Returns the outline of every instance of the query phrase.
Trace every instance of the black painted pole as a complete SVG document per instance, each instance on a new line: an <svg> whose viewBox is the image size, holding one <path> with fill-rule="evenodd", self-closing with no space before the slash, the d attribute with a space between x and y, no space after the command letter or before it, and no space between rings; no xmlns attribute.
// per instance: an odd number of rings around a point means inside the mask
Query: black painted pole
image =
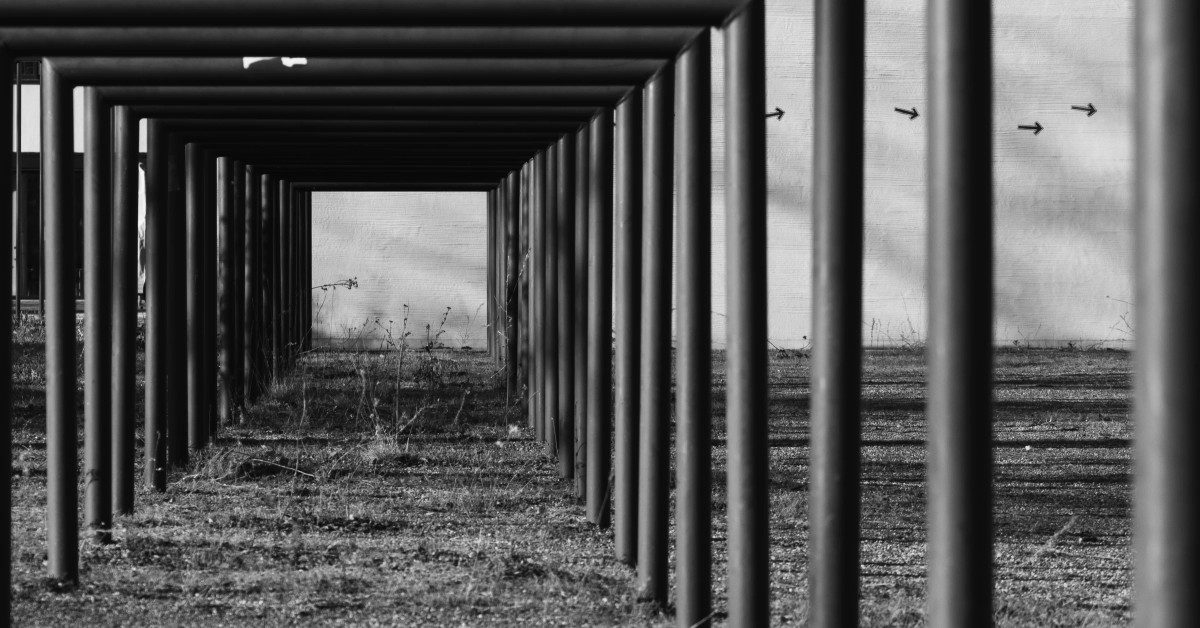
<svg viewBox="0 0 1200 628"><path fill-rule="evenodd" d="M208 442L214 442L219 432L217 386L217 299L216 294L217 252L217 226L216 219L217 189L216 156L208 151L201 151L202 160L201 164L203 212L201 216L202 242L202 271L201 275L202 295L202 343L201 347L203 395L203 413L201 418L204 423Z"/></svg>
<svg viewBox="0 0 1200 628"><path fill-rule="evenodd" d="M282 316L284 309L282 302L283 285L282 280L285 261L282 245L282 205L279 195L281 182L272 176L265 179L270 183L269 194L264 198L270 207L271 225L269 235L272 256L270 294L271 292L271 382L277 382L283 375L283 328Z"/></svg>
<svg viewBox="0 0 1200 628"><path fill-rule="evenodd" d="M614 262L615 284L614 324L615 338L615 387L614 502L614 544L617 559L631 565L637 562L638 447L639 425L638 402L640 354L642 217L642 89L635 88L616 108L615 258Z"/></svg>
<svg viewBox="0 0 1200 628"><path fill-rule="evenodd" d="M557 205L555 213L555 265L556 281L554 287L557 315L557 353L553 358L557 366L557 445L560 477L573 482L575 469L575 444L574 353L575 347L574 294L575 276L574 269L575 247L575 179L576 143L574 134L566 134L557 144Z"/></svg>
<svg viewBox="0 0 1200 628"><path fill-rule="evenodd" d="M863 220L863 150L864 0L819 0L816 6L815 35L815 109L813 171L813 331L809 521L809 572L810 620L813 626L853 626L858 624L859 584L860 445L861 437L860 411Z"/></svg>
<svg viewBox="0 0 1200 628"><path fill-rule="evenodd" d="M146 198L146 232L145 297L146 301L145 346L144 483L149 488L164 492L166 486L167 440L167 401L168 387L167 374L168 320L167 279L168 223L166 196L166 164L168 147L167 134L161 121L152 119L147 122Z"/></svg>
<svg viewBox="0 0 1200 628"><path fill-rule="evenodd" d="M119 514L132 514L134 507L135 481L134 477L136 412L134 399L136 388L136 336L138 303L137 268L138 234L138 123L129 106L113 106L114 151L112 249L112 408L111 412L112 422L112 509Z"/></svg>
<svg viewBox="0 0 1200 628"><path fill-rule="evenodd" d="M71 87L51 61L43 61L41 83L43 197L45 214L46 340L47 554L48 577L58 582L77 583L79 576L78 529L76 402L75 388L76 360L75 311L75 233L77 218L73 202L73 108Z"/></svg>
<svg viewBox="0 0 1200 628"><path fill-rule="evenodd" d="M234 161L230 165L229 180L219 185L230 185L231 200L230 243L233 247L232 260L232 278L229 288L232 294L233 315L232 338L231 396L232 408L230 422L236 416L238 409L244 405L245 393L244 369L245 307L244 301L246 280L245 265L245 216L246 212L244 195L245 183L243 179L244 171L241 162ZM212 270L215 274L220 267L217 260L219 243L214 241ZM220 299L215 298L216 282L213 281L214 297L212 311L215 319L219 318L217 304ZM219 222L215 218L209 223L215 228L219 228ZM212 191L215 196L220 188L215 184ZM222 426L231 424L223 421ZM213 340L217 336L214 329Z"/></svg>
<svg viewBox="0 0 1200 628"><path fill-rule="evenodd" d="M506 317L504 321L506 346L506 384L509 403L518 397L520 381L519 375L521 358L520 351L520 303L518 286L520 267L519 221L520 217L520 171L515 171L507 176L505 190L506 194L505 257L505 285L504 292ZM506 417L509 409L505 408Z"/></svg>
<svg viewBox="0 0 1200 628"><path fill-rule="evenodd" d="M558 199L558 166L560 159L560 151L557 143L550 145L546 152L546 175L544 180L545 200L543 215L544 233L543 312L543 349L542 360L544 364L543 390L546 450L555 459L559 459L558 444L559 395L558 384L558 307L557 288L558 266L557 262L558 242L557 217Z"/></svg>
<svg viewBox="0 0 1200 628"><path fill-rule="evenodd" d="M932 0L928 10L928 186L929 204L928 273L929 296L928 349L928 614L930 627L986 626L992 623L992 268L992 117L978 114L992 109L991 3L959 0Z"/></svg>
<svg viewBox="0 0 1200 628"><path fill-rule="evenodd" d="M111 424L112 364L112 277L110 272L112 257L111 225L112 221L112 135L111 112L95 87L85 87L84 92L84 144L83 219L85 322L84 337L84 423L85 433L84 476L85 483L84 520L89 532L102 541L108 539L112 523Z"/></svg>
<svg viewBox="0 0 1200 628"><path fill-rule="evenodd" d="M530 281L532 258L530 246L532 229L531 188L533 161L529 160L523 165L519 179L519 209L517 223L518 253L516 273L518 307L516 320L517 334L517 384L514 394L520 398L519 408L522 416L531 416L529 403L530 377L532 356L531 347L532 340L531 321L532 303Z"/></svg>
<svg viewBox="0 0 1200 628"><path fill-rule="evenodd" d="M234 341L234 309L233 292L238 288L233 278L233 250L232 233L234 229L233 203L235 181L233 175L234 162L231 157L223 156L216 159L218 188L216 220L217 224L217 294L219 363L218 378L218 422L227 425L231 423L234 404L232 376L234 366L232 356L235 350Z"/></svg>
<svg viewBox="0 0 1200 628"><path fill-rule="evenodd" d="M169 313L167 328L169 350L167 354L167 377L168 383L167 420L168 463L174 468L184 468L188 460L190 409L188 366L190 355L188 348L188 321L187 308L190 283L188 273L188 239L185 185L185 148L178 135L172 134L168 140L167 163L167 200L168 244L166 257L168 278L166 288Z"/></svg>
<svg viewBox="0 0 1200 628"><path fill-rule="evenodd" d="M670 446L669 434L671 398L671 299L674 106L674 63L669 63L646 83L642 251L641 352L639 403L638 573L639 597L665 605L667 601Z"/></svg>
<svg viewBox="0 0 1200 628"><path fill-rule="evenodd" d="M274 227L275 221L272 198L274 187L271 176L260 172L257 177L259 220L260 228L259 232L260 262L259 274L260 280L260 342L258 348L260 362L262 369L259 376L260 393L264 393L274 379L275 367L275 329L274 272L275 262Z"/></svg>
<svg viewBox="0 0 1200 628"><path fill-rule="evenodd" d="M574 403L575 495L578 500L586 500L587 478L587 411L588 379L587 374L588 336L587 315L588 279L587 266L590 247L588 232L590 224L590 163L590 123L585 125L576 133L575 178L575 225L573 258L572 305L574 309L573 332L574 353L573 358L574 387L573 391Z"/></svg>
<svg viewBox="0 0 1200 628"><path fill-rule="evenodd" d="M204 215L202 161L200 147L194 143L188 143L185 148L186 188L186 247L187 261L186 308L184 313L187 331L187 447L193 451L199 451L207 446L209 422L206 411L207 403L205 384L205 344L203 321L204 312L203 259L204 236L202 222Z"/></svg>
<svg viewBox="0 0 1200 628"><path fill-rule="evenodd" d="M277 297L279 304L279 310L277 320L278 355L279 371L275 373L277 379L281 380L286 371L290 370L291 363L290 356L291 327L289 321L291 306L290 300L292 291L290 282L291 264L291 244L290 240L291 226L291 200L288 182L280 177L276 185L275 203L277 220L277 256L278 262L276 270L277 288Z"/></svg>
<svg viewBox="0 0 1200 628"><path fill-rule="evenodd" d="M611 521L612 471L611 457L613 420L612 375L613 181L613 110L605 107L589 125L589 153L588 219L588 326L587 375L589 386L587 401L587 519L600 527L607 527Z"/></svg>
<svg viewBox="0 0 1200 628"><path fill-rule="evenodd" d="M544 255L545 241L544 237L545 179L547 155L543 150L535 157L531 187L531 197L532 227L530 253L530 277L532 306L530 324L530 355L531 359L530 412L535 434L535 442L545 442L544 383L545 364L543 358L545 340L544 327L545 314L544 305Z"/></svg>
<svg viewBox="0 0 1200 628"><path fill-rule="evenodd" d="M706 29L681 54L677 63L676 100L678 197L677 222L678 242L676 315L677 341L676 378L677 395L676 406L676 624L683 627L711 625L712 615L712 497L712 431L711 376L712 354L711 309L711 39Z"/></svg>
<svg viewBox="0 0 1200 628"><path fill-rule="evenodd" d="M5 317L0 323L0 423L0 451L11 451L12 433L12 317ZM0 550L0 591L11 592L11 560L12 556L11 509L11 482L0 485L0 526L4 531L3 546ZM8 189L15 184L13 157L13 138L12 125L5 125L0 131L0 189ZM6 85L13 84L15 60L4 50L0 48L0 82ZM8 622L11 614L11 594L0 595L0 619ZM7 120L12 117L12 99L0 99L0 119ZM12 235L5 232L9 228L0 224L0 241ZM11 273L4 269L0 282L10 282ZM0 285L5 294L12 289L12 285ZM18 299L18 317L20 312Z"/></svg>
<svg viewBox="0 0 1200 628"><path fill-rule="evenodd" d="M1197 502L1200 474L1196 453L1200 399L1196 384L1200 376L1200 336L1193 317L1200 300L1200 284L1196 272L1200 259L1200 215L1198 129L1193 106L1200 91L1197 71L1196 4L1178 0L1147 0L1137 4L1136 49L1136 156L1136 292L1137 348L1135 352L1134 551L1135 560L1134 617L1136 625L1154 628L1193 625L1200 614L1200 507Z"/></svg>
<svg viewBox="0 0 1200 628"><path fill-rule="evenodd" d="M728 568L729 624L733 626L762 626L768 624L769 608L768 434L767 413L768 378L767 337L766 234L765 47L764 0L750 0L726 24L725 38L726 150L727 341L728 527L729 551Z"/></svg>

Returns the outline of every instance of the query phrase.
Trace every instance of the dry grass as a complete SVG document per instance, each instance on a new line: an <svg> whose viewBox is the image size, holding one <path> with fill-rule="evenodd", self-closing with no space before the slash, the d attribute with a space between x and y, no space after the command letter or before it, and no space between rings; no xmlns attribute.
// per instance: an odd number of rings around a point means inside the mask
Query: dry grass
<svg viewBox="0 0 1200 628"><path fill-rule="evenodd" d="M216 445L173 474L167 493L139 492L137 514L119 519L112 544L83 543L81 586L60 592L45 581L45 463L35 378L16 382L26 401L14 444L14 621L19 625L669 625L673 618L637 601L633 572L613 559L610 533L589 526L567 485L519 417L505 414L506 399L485 355L443 351L435 354L437 372L417 378L414 354L398 377L391 354L314 354L240 425L226 429ZM996 406L996 618L999 625L1125 626L1130 618L1128 354L1117 352L1024 351L998 354ZM924 361L919 351L869 352L864 379L862 609L864 625L905 626L924 622ZM774 355L771 370L772 623L801 623L807 614L807 360L795 353ZM726 530L723 363L716 355L714 532L717 622L723 622Z"/></svg>

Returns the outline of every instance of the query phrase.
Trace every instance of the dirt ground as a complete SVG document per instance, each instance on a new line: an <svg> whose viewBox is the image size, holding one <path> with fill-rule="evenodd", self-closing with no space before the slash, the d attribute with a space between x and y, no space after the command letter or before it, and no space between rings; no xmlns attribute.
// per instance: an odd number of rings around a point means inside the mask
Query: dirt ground
<svg viewBox="0 0 1200 628"><path fill-rule="evenodd" d="M503 378L485 354L455 351L311 354L209 449L172 474L165 494L138 489L136 514L117 518L111 544L82 535L80 586L63 588L46 579L44 388L36 345L19 341L14 381L17 404L12 455L14 624L24 626L395 625L475 626L479 625L672 626L671 609L659 610L636 600L633 570L614 559L611 533L587 524L581 507L503 389ZM996 357L995 429L996 621L1001 626L1110 626L1130 623L1130 357L1122 351L1000 351ZM862 613L864 626L922 625L925 576L924 356L918 351L867 352L864 371ZM805 623L807 604L808 359L800 352L772 352L770 420L772 623ZM724 622L725 477L723 360L714 355L714 590L716 624Z"/></svg>

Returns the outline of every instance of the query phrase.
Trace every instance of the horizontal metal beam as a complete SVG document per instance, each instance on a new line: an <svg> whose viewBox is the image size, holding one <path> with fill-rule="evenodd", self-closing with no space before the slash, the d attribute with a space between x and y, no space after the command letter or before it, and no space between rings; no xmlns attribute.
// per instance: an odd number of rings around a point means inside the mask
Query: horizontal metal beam
<svg viewBox="0 0 1200 628"><path fill-rule="evenodd" d="M403 2L381 2L377 0L330 0L299 3L289 0L112 0L101 3L90 0L6 0L0 7L0 21L12 27L47 26L259 26L447 26L480 25L490 26L557 25L599 26L608 25L681 25L704 26L717 25L743 4L744 0L548 0L407 0Z"/></svg>
<svg viewBox="0 0 1200 628"><path fill-rule="evenodd" d="M629 92L629 85L494 85L490 86L432 85L322 86L318 88L307 86L139 86L115 85L98 88L102 96L109 102L116 104L169 103L200 104L259 104L328 105L352 103L358 105L450 105L461 106L479 104L499 106L539 105L580 106L612 106Z"/></svg>
<svg viewBox="0 0 1200 628"><path fill-rule="evenodd" d="M64 57L47 57L45 63L52 63L62 76L75 85L319 85L405 84L452 85L558 84L589 85L634 84L643 82L663 65L661 59L622 58L618 59L468 58L308 58L306 65L288 68L278 64L259 63L245 67L242 57L212 58L153 57Z"/></svg>
<svg viewBox="0 0 1200 628"><path fill-rule="evenodd" d="M325 120L339 119L364 123L376 121L414 119L425 120L477 120L569 121L581 125L592 118L598 110L598 107L576 106L420 106L296 105L206 105L199 109L196 105L176 104L160 105L136 105L133 110L140 117L170 118L175 117L197 117L198 113L206 118L239 119L264 118L270 120L287 119L296 120L310 118Z"/></svg>
<svg viewBox="0 0 1200 628"><path fill-rule="evenodd" d="M247 55L349 57L377 56L386 57L524 57L591 58L616 57L671 58L697 34L698 27L478 27L381 27L377 25L353 27L262 27L230 26L200 28L195 26L139 27L58 26L10 27L7 22L0 30L0 41L18 56L90 55L120 56L157 55L212 56Z"/></svg>

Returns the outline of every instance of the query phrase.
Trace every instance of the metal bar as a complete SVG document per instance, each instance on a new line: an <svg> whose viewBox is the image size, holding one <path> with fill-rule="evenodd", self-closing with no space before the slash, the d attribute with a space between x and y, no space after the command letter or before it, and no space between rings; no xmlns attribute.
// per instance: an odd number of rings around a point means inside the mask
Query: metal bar
<svg viewBox="0 0 1200 628"><path fill-rule="evenodd" d="M288 367L287 348L289 330L286 319L289 308L288 298L290 293L288 283L289 255L287 236L289 229L289 203L287 182L280 178L275 185L273 200L276 219L274 238L276 243L275 250L277 262L275 266L275 321L275 364L274 377L280 382Z"/></svg>
<svg viewBox="0 0 1200 628"><path fill-rule="evenodd" d="M176 349L168 352L166 361L168 386L167 409L167 440L169 465L178 469L185 467L188 460L190 413L190 381L188 375L190 352L184 349L188 346L188 297L191 291L188 270L188 242L186 188L186 161L185 146L177 135L168 136L167 167L167 204L168 244L166 258L168 281L166 288L169 314L167 321L168 344Z"/></svg>
<svg viewBox="0 0 1200 628"><path fill-rule="evenodd" d="M545 438L545 426L542 402L544 364L542 357L544 340L543 325L544 317L542 281L544 270L544 228L543 211L545 196L543 181L545 177L545 151L534 157L530 180L530 211L532 215L529 254L530 273L529 277L531 305L530 324L530 360L529 413L535 437L535 442L543 442Z"/></svg>
<svg viewBox="0 0 1200 628"><path fill-rule="evenodd" d="M13 83L15 96L11 105L15 110L13 117L16 125L9 136L14 148L15 161L5 169L13 176L12 191L12 217L10 237L2 241L13 242L13 255L11 259L11 279L13 291L13 322L19 322L21 314L20 302L24 295L23 286L23 276L24 272L22 243L23 209L23 186L21 180L21 164L23 121L22 103L23 99L22 79L18 61L7 55L2 55L0 61L11 68L5 71L5 76L12 72L12 67L17 68L14 79L4 84Z"/></svg>
<svg viewBox="0 0 1200 628"><path fill-rule="evenodd" d="M186 226L186 260L187 272L185 317L187 329L187 447L194 452L207 447L209 422L206 411L205 362L203 354L206 348L203 324L204 294L203 275L204 243L202 221L204 212L202 187L203 183L201 156L198 145L190 143L185 146Z"/></svg>
<svg viewBox="0 0 1200 628"><path fill-rule="evenodd" d="M121 514L131 514L134 509L135 481L134 477L135 451L136 334L137 330L138 286L137 256L138 246L138 121L127 106L117 106L113 108L114 140L112 254L113 297L112 302L112 444L112 509Z"/></svg>
<svg viewBox="0 0 1200 628"><path fill-rule="evenodd" d="M84 521L90 533L100 540L108 540L112 525L111 425L112 343L112 283L110 271L112 259L111 225L112 221L111 169L112 137L111 114L109 108L94 88L84 88L84 147L83 216L85 304L84 346L89 349L84 351L85 505Z"/></svg>
<svg viewBox="0 0 1200 628"><path fill-rule="evenodd" d="M737 0L663 0L649 4L640 0L577 0L570 2L543 0L537 2L499 3L489 0L411 0L400 4L363 0L305 4L302 9L286 0L178 0L167 5L141 0L110 0L100 7L89 0L9 0L0 10L0 19L11 26L190 26L452 26L577 26L694 25L700 26L716 24L740 4Z"/></svg>
<svg viewBox="0 0 1200 628"><path fill-rule="evenodd" d="M545 177L542 183L544 187L543 228L545 245L543 251L543 307L544 317L542 322L543 344L543 396L546 450L555 459L559 459L558 444L559 393L558 386L558 345L557 254L558 246L557 227L557 201L559 149L557 144L551 144L546 151Z"/></svg>
<svg viewBox="0 0 1200 628"><path fill-rule="evenodd" d="M928 8L928 191L929 197L928 282L929 288L927 421L929 428L928 477L928 617L932 628L992 624L992 366L992 118L971 113L992 108L991 3L936 0Z"/></svg>
<svg viewBox="0 0 1200 628"><path fill-rule="evenodd" d="M518 350L517 363L518 377L516 393L521 399L520 410L522 414L532 419L531 407L529 403L531 386L532 352L532 320L533 303L531 295L530 277L532 265L531 243L532 221L532 198L531 185L534 161L530 160L521 168L519 197L518 236L519 255L517 275L518 306L517 315L517 331Z"/></svg>
<svg viewBox="0 0 1200 628"><path fill-rule="evenodd" d="M0 26L0 41L25 55L57 54L64 55L103 55L126 56L173 54L192 56L226 56L233 49L245 55L291 55L357 57L386 56L423 57L485 56L490 57L535 57L550 54L560 58L647 57L669 58L693 36L697 27L461 27L381 27L377 26L339 27L259 27L133 26L121 28L81 26L68 27L48 26L12 28Z"/></svg>
<svg viewBox="0 0 1200 628"><path fill-rule="evenodd" d="M859 584L860 449L861 437L860 409L863 223L863 155L864 0L819 0L816 6L815 37L815 85L813 241L813 334L810 468L809 567L810 619L814 626L849 626L858 624Z"/></svg>
<svg viewBox="0 0 1200 628"><path fill-rule="evenodd" d="M147 125L146 196L146 233L145 296L146 304L144 454L144 481L147 487L163 492L166 487L167 443L167 357L169 313L167 295L168 210L166 205L166 165L168 146L166 134L158 120L149 120Z"/></svg>
<svg viewBox="0 0 1200 628"><path fill-rule="evenodd" d="M201 222L203 244L202 249L203 258L201 279L203 300L202 311L202 335L204 339L202 345L204 415L209 443L215 441L219 432L217 389L217 302L216 287L217 259L217 189L216 156L206 150L201 150L201 162L203 210Z"/></svg>
<svg viewBox="0 0 1200 628"><path fill-rule="evenodd" d="M604 529L611 521L612 471L611 455L613 421L612 374L613 180L613 110L605 107L590 124L588 206L588 323L587 375L590 389L587 398L588 451L587 456L587 519Z"/></svg>
<svg viewBox="0 0 1200 628"><path fill-rule="evenodd" d="M259 307L257 299L259 293L257 228L258 224L254 192L254 178L249 167L243 162L238 162L235 167L235 205L241 209L241 224L235 224L235 228L242 230L243 281L234 288L242 291L242 333L241 340L242 356L240 360L242 367L240 379L242 386L241 405L248 406L257 396L255 377L257 371L255 346L258 341L257 311Z"/></svg>
<svg viewBox="0 0 1200 628"><path fill-rule="evenodd" d="M12 435L12 321L13 317L0 317L0 365L0 451L11 451ZM11 592L12 535L11 518L12 486L11 481L0 486L0 526L3 530L3 546L0 550L0 591ZM19 168L19 159L12 163L14 142L13 126L5 124L0 130L0 190L17 185L14 168ZM0 46L0 82L5 85L12 84L16 60ZM9 120L13 114L11 98L0 98L0 120ZM0 618L9 618L11 614L11 594L0 595ZM0 241L6 241L4 231L7 221L0 221ZM8 271L0 271L0 281L10 281ZM12 286L0 285L6 295ZM16 144L19 153L19 140Z"/></svg>
<svg viewBox="0 0 1200 628"><path fill-rule="evenodd" d="M505 286L504 291L505 305L506 377L507 399L512 400L518 398L520 387L520 350L519 301L520 243L519 239L520 223L520 173L515 171L506 178L505 192L506 196L505 252L506 260Z"/></svg>
<svg viewBox="0 0 1200 628"><path fill-rule="evenodd" d="M646 83L645 136L643 171L643 191L641 349L639 404L638 575L639 598L652 600L662 606L666 606L668 585L668 531L671 379L670 375L672 230L674 77L673 63Z"/></svg>
<svg viewBox="0 0 1200 628"><path fill-rule="evenodd" d="M72 155L73 106L71 88L52 62L43 62L41 83L43 187L46 227L45 275L47 280L45 321L46 342L47 516L48 571L50 579L70 583L78 583L79 569L77 505L76 412L75 378L76 368L75 303L75 231L77 218L73 204Z"/></svg>
<svg viewBox="0 0 1200 628"><path fill-rule="evenodd" d="M575 329L573 288L575 284L574 262L575 248L575 170L576 144L574 134L567 134L557 143L557 195L555 245L555 280L554 290L557 314L557 354L552 357L556 364L557 420L557 445L560 477L573 483L575 468L575 424L574 371Z"/></svg>
<svg viewBox="0 0 1200 628"><path fill-rule="evenodd" d="M231 158L223 156L217 159L217 178L218 184L217 207L217 297L219 354L218 389L218 422L227 425L231 423L234 403L232 387L234 340L234 310L233 293L238 287L233 278L233 251L232 232L234 228L233 204L235 183L232 171L234 163Z"/></svg>
<svg viewBox="0 0 1200 628"><path fill-rule="evenodd" d="M711 314L711 71L711 39L706 29L681 54L677 62L676 98L678 197L677 221L678 243L677 277L676 444L676 624L685 627L711 625L712 615L712 505L712 426L711 385L712 347Z"/></svg>
<svg viewBox="0 0 1200 628"><path fill-rule="evenodd" d="M765 33L763 0L751 0L726 24L725 39L726 148L727 336L728 531L729 545L728 569L729 623L734 626L760 626L769 623L769 563L767 399L766 173L765 110Z"/></svg>
<svg viewBox="0 0 1200 628"><path fill-rule="evenodd" d="M242 57L205 58L193 57L137 57L61 56L52 58L64 76L77 84L102 85L311 85L414 84L549 85L595 85L634 84L647 78L659 69L663 60L630 58L596 59L522 58L518 59L477 58L362 58L348 59L307 57L308 64L301 72L275 64L258 64L245 68Z"/></svg>
<svg viewBox="0 0 1200 628"><path fill-rule="evenodd" d="M495 345L493 332L496 326L497 316L494 308L495 280L494 266L496 259L495 247L496 243L496 228L497 198L493 190L489 190L486 194L485 226L486 240L486 261L485 316L486 322L485 331L486 347L489 357L495 358Z"/></svg>
<svg viewBox="0 0 1200 628"><path fill-rule="evenodd" d="M223 191L228 185L228 201L233 212L230 228L229 244L233 246L233 281L229 283L229 288L233 293L233 372L232 397L234 413L246 404L247 369L250 347L247 342L251 313L246 306L248 272L248 265L246 241L247 235L246 191L245 168L230 157L229 166L223 178L218 174L218 189Z"/></svg>
<svg viewBox="0 0 1200 628"><path fill-rule="evenodd" d="M574 310L573 331L574 414L575 496L577 500L585 500L587 487L588 424L587 415L588 377L588 269L590 212L590 143L591 125L587 124L576 135L575 176L575 227L572 268L573 274L571 296Z"/></svg>
<svg viewBox="0 0 1200 628"><path fill-rule="evenodd" d="M1195 102L1200 86L1196 76L1196 4L1174 0L1148 0L1137 4L1136 49L1137 140L1136 191L1136 292L1137 348L1135 355L1134 545L1135 567L1134 621L1137 625L1149 627L1188 626L1200 615L1200 570L1196 567L1200 549L1200 508L1196 499L1200 474L1195 453L1200 402L1195 385L1200 374L1200 335L1189 315L1200 302L1200 286L1196 274L1198 251L1195 242L1200 230L1197 173L1200 169L1197 124L1189 105Z"/></svg>
<svg viewBox="0 0 1200 628"><path fill-rule="evenodd" d="M169 104L180 103L197 105L210 104L285 104L326 105L339 104L415 106L420 105L453 105L462 106L475 104L494 106L542 105L578 106L589 105L597 107L613 106L628 90L628 84L583 86L569 85L535 86L437 85L370 85L326 86L319 90L297 86L160 86L103 86L102 91L112 101L124 104L137 103Z"/></svg>
<svg viewBox="0 0 1200 628"><path fill-rule="evenodd" d="M275 305L274 298L274 269L276 262L275 256L273 203L271 198L274 187L271 176L256 170L258 193L259 220L260 272L260 328L261 332L260 355L261 374L259 378L260 392L273 381L275 371L274 352L275 343L274 326Z"/></svg>
<svg viewBox="0 0 1200 628"><path fill-rule="evenodd" d="M638 418L638 401L640 354L642 216L642 89L635 89L616 108L615 269L615 390L614 511L614 544L617 559L632 566L637 560Z"/></svg>
<svg viewBox="0 0 1200 628"><path fill-rule="evenodd" d="M221 179L218 173L218 155L207 152L204 162L206 196L209 200L210 211L204 221L205 234L205 322L205 335L208 340L208 355L212 361L207 369L210 406L210 439L215 441L221 427L230 425L242 399L242 298L244 278L241 254L243 249L241 239L244 207L238 206L238 198L241 188L236 174L241 170L239 164L230 162L227 173L228 180ZM233 248L233 277L228 287L231 292L233 311L232 343L230 359L230 392L231 412L228 420L221 420L217 413L219 363L217 356L219 337L220 299L218 294L220 265L220 224L218 204L227 186L232 197L226 199L230 211L230 243Z"/></svg>

